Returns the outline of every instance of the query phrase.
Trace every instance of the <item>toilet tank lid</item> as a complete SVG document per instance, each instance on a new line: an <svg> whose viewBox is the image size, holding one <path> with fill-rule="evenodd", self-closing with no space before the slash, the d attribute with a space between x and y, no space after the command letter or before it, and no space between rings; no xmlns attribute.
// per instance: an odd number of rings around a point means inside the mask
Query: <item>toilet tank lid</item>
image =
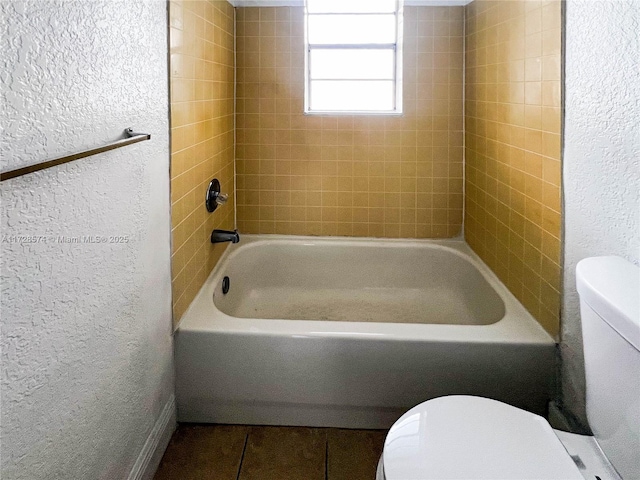
<svg viewBox="0 0 640 480"><path fill-rule="evenodd" d="M609 325L638 350L640 350L640 268L617 255L586 258L578 262L576 269L576 279L577 289L581 299L595 311Z"/></svg>

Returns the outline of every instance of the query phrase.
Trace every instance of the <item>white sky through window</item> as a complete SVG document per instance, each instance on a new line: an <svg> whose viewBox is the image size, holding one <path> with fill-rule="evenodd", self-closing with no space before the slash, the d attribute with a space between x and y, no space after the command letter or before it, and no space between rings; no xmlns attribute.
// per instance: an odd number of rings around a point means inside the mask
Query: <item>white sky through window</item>
<svg viewBox="0 0 640 480"><path fill-rule="evenodd" d="M399 53L400 27L398 2L394 0L306 0L306 22L307 70L306 74L305 111L309 113L401 113L401 86L398 80L401 61Z"/></svg>

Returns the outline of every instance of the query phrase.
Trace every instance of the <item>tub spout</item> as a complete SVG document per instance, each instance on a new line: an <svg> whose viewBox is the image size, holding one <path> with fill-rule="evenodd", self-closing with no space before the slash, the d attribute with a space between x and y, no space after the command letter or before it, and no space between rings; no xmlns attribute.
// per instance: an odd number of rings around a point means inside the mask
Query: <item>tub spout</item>
<svg viewBox="0 0 640 480"><path fill-rule="evenodd" d="M241 240L238 233L237 230L231 231L216 229L212 231L211 238L211 243L217 243L228 242L237 243Z"/></svg>

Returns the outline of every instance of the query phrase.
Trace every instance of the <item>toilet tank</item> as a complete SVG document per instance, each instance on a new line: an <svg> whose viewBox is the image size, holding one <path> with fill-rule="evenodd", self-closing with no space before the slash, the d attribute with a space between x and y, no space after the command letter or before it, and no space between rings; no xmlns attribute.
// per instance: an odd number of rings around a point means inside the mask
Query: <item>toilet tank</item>
<svg viewBox="0 0 640 480"><path fill-rule="evenodd" d="M580 309L582 325L585 362L587 418L596 440L607 457L623 479L640 479L640 268L619 257L590 257L578 263L576 273L577 289L580 296Z"/></svg>

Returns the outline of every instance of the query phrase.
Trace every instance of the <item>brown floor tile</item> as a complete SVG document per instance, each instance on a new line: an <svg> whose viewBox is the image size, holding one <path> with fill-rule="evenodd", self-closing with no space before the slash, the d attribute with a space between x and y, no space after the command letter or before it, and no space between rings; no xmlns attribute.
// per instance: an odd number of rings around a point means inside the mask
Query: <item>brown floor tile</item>
<svg viewBox="0 0 640 480"><path fill-rule="evenodd" d="M382 451L387 431L330 429L327 434L328 438L327 460L328 480L375 480L377 464Z"/></svg>
<svg viewBox="0 0 640 480"><path fill-rule="evenodd" d="M252 427L250 431L240 473L239 480L325 480L326 430L314 428L282 427Z"/></svg>
<svg viewBox="0 0 640 480"><path fill-rule="evenodd" d="M181 424L174 434L153 480L236 480L239 470L246 438L249 428L244 426L222 426Z"/></svg>

